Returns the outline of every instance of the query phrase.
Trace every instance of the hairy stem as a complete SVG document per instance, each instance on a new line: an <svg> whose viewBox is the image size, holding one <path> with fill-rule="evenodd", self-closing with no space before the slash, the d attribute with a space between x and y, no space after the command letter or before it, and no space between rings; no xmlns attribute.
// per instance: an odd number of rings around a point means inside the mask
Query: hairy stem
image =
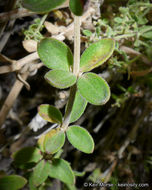
<svg viewBox="0 0 152 190"><path fill-rule="evenodd" d="M77 77L79 73L80 57L80 33L81 17L75 16L74 17L74 59L73 72ZM66 114L65 112L64 120L62 126L63 129L66 130L70 122L71 113L74 101L77 88L76 85L73 85L70 89L70 94L69 99L67 105Z"/></svg>
<svg viewBox="0 0 152 190"><path fill-rule="evenodd" d="M75 97L76 91L76 85L74 85L70 88L70 92L69 99L67 104L67 108L65 113L64 120L62 126L63 130L66 130L70 122L71 113Z"/></svg>
<svg viewBox="0 0 152 190"><path fill-rule="evenodd" d="M38 32L39 32L42 26L46 19L48 15L49 14L45 14L42 18L39 25L34 34L34 35Z"/></svg>
<svg viewBox="0 0 152 190"><path fill-rule="evenodd" d="M74 61L73 72L77 77L79 73L80 61L80 29L81 21L81 17L77 16L75 16L74 19Z"/></svg>

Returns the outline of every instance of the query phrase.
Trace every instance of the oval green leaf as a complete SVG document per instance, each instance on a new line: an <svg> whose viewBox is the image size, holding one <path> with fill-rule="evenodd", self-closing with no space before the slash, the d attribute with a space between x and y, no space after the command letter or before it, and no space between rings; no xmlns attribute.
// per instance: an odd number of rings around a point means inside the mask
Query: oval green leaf
<svg viewBox="0 0 152 190"><path fill-rule="evenodd" d="M38 112L41 117L45 120L52 123L57 123L61 124L62 122L62 113L56 108L55 107L48 104L43 104L38 107Z"/></svg>
<svg viewBox="0 0 152 190"><path fill-rule="evenodd" d="M30 9L28 10L39 13L45 13L49 12L54 9L58 6L65 2L67 0L24 0L22 1L23 7L27 8L25 9Z"/></svg>
<svg viewBox="0 0 152 190"><path fill-rule="evenodd" d="M70 120L70 123L77 121L81 116L85 110L86 106L87 106L87 102L83 96L80 96L82 95L78 92L80 91L77 91L76 94L74 102L72 109Z"/></svg>
<svg viewBox="0 0 152 190"><path fill-rule="evenodd" d="M38 50L37 48L38 54L39 56L42 61L45 65L46 66L51 69L57 69L69 71L69 67L73 64L73 56L71 51L68 46L58 40L51 38L44 38L38 45Z"/></svg>
<svg viewBox="0 0 152 190"><path fill-rule="evenodd" d="M77 16L81 16L83 13L83 0L70 0L69 5L69 7L71 11L72 12Z"/></svg>
<svg viewBox="0 0 152 190"><path fill-rule="evenodd" d="M35 163L39 161L39 160L43 158L42 157L41 153L39 149L34 147L27 147L23 148L20 150L14 153L12 156L15 162L15 164L19 164L20 166L20 164L33 163L33 162Z"/></svg>
<svg viewBox="0 0 152 190"><path fill-rule="evenodd" d="M115 41L112 39L103 39L99 41L95 43L94 43L87 48L84 52L81 57L80 64L80 71L82 72L86 72L91 70L99 66L109 59L113 52L115 47Z"/></svg>
<svg viewBox="0 0 152 190"><path fill-rule="evenodd" d="M65 140L65 136L64 132L58 130L58 129L54 129L52 130L46 134L42 135L38 141L38 144L41 150L41 151L46 152L49 154L53 154L57 152L57 151L61 149L64 144Z"/></svg>
<svg viewBox="0 0 152 190"><path fill-rule="evenodd" d="M50 171L49 168L50 167L48 162L47 162L43 160L41 160L36 166L33 171L32 175L30 176L32 181L32 183L34 186L38 186L42 184L48 177L49 171Z"/></svg>
<svg viewBox="0 0 152 190"><path fill-rule="evenodd" d="M49 71L47 74L46 72L45 79L46 79L48 83L57 88L64 89L69 87L75 84L77 79L75 75L72 73L67 71L59 70L53 70Z"/></svg>
<svg viewBox="0 0 152 190"><path fill-rule="evenodd" d="M65 142L65 136L64 132L60 131L53 135L52 135L51 139L50 137L48 138L46 137L44 141L44 149L47 153L51 154L55 154L54 153L58 152L59 149L61 149Z"/></svg>
<svg viewBox="0 0 152 190"><path fill-rule="evenodd" d="M79 126L78 126L72 125L74 126L70 126L66 132L67 136L68 139L71 144L76 148L81 151L85 153L89 153L88 154L93 152L94 148L94 143L93 139L87 130Z"/></svg>
<svg viewBox="0 0 152 190"><path fill-rule="evenodd" d="M109 86L105 80L97 75L93 73L84 73L79 79L77 84L78 88L79 91L82 96L90 103L96 105L102 105L106 103L109 100L110 96L110 90Z"/></svg>
<svg viewBox="0 0 152 190"><path fill-rule="evenodd" d="M62 159L54 159L50 167L50 169L49 176L53 178L58 179L63 182L67 184L74 184L75 182L75 178L72 170L69 163L66 161Z"/></svg>
<svg viewBox="0 0 152 190"><path fill-rule="evenodd" d="M27 182L28 181L24 178L20 176L16 175L12 175L8 176L5 176L1 178L0 179L0 190L17 190L23 188Z"/></svg>

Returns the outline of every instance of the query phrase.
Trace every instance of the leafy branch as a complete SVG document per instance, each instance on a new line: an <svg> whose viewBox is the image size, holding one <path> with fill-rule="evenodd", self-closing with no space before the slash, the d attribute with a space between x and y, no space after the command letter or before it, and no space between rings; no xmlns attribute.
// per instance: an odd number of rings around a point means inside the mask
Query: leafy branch
<svg viewBox="0 0 152 190"><path fill-rule="evenodd" d="M67 161L60 158L60 152L65 143L66 137L71 144L77 149L88 154L92 153L94 149L94 141L92 137L86 129L80 126L70 124L79 119L85 110L87 103L95 105L103 105L110 99L110 87L104 79L96 74L88 71L90 71L101 65L109 59L113 53L115 46L115 42L113 39L107 38L102 39L88 47L83 53L80 59L80 32L81 16L84 11L84 4L79 0L70 0L69 5L71 11L74 15L74 57L69 47L64 43L52 38L43 38L38 44L37 51L40 58L44 65L50 69L45 75L44 77L49 84L56 88L63 89L70 87L70 94L69 99L65 108L65 115L63 116L60 110L53 106L48 104L43 104L39 106L38 111L39 115L45 120L52 123L56 123L57 127L44 134L41 135L37 143L37 147L27 147L16 152L13 156L15 164L20 168L32 171L29 176L29 185L31 190L34 190L40 186L46 181L48 177L58 179L64 183L74 188L75 178L76 175ZM38 13L47 13L66 1L63 0L58 0L53 3L51 0L46 0L45 3L39 0L34 1L30 0L23 0L23 5L31 11L34 11ZM45 15L37 27L36 32L40 29L47 15Z"/></svg>

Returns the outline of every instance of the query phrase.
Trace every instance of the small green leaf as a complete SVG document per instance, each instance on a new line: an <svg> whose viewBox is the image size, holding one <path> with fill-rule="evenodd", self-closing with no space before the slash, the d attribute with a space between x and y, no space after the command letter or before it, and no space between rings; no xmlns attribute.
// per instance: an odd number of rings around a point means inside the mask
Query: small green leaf
<svg viewBox="0 0 152 190"><path fill-rule="evenodd" d="M76 93L76 94L74 102L72 109L70 121L71 122L69 123L74 122L80 118L84 111L87 105L87 100L86 102L85 98L82 97L78 90Z"/></svg>
<svg viewBox="0 0 152 190"><path fill-rule="evenodd" d="M41 151L45 152L45 151L50 154L54 154L55 153L60 149L61 149L64 144L65 140L65 136L64 132L60 131L58 130L60 129L53 129L46 134L42 135L38 141L38 146L40 147Z"/></svg>
<svg viewBox="0 0 152 190"><path fill-rule="evenodd" d="M49 163L43 160L41 160L36 166L34 169L34 170L31 176L32 179L31 179L34 186L38 186L42 184L47 178L49 173Z"/></svg>
<svg viewBox="0 0 152 190"><path fill-rule="evenodd" d="M21 165L19 164L33 163L33 162L35 163L39 161L42 157L42 156L39 149L34 147L26 147L24 148L23 148L20 150L14 153L12 156L15 162L15 163Z"/></svg>
<svg viewBox="0 0 152 190"><path fill-rule="evenodd" d="M41 117L45 120L52 123L57 123L61 124L62 122L62 113L59 111L61 110L59 110L53 106L47 104L43 104L38 107L38 112Z"/></svg>
<svg viewBox="0 0 152 190"><path fill-rule="evenodd" d="M100 105L104 104L109 100L110 96L110 89L107 83L104 79L93 73L84 73L79 79L77 84L78 88L79 91L82 96L90 103L96 105Z"/></svg>
<svg viewBox="0 0 152 190"><path fill-rule="evenodd" d="M40 58L45 65L46 66L51 69L57 69L69 71L69 67L73 64L73 56L71 52L71 51L68 46L58 40L51 38L45 38L38 44L38 48L37 50Z"/></svg>
<svg viewBox="0 0 152 190"><path fill-rule="evenodd" d="M89 153L88 154L93 152L94 148L94 143L93 139L87 130L79 126L78 126L72 125L74 126L70 126L66 132L67 136L68 139L71 144L76 148L81 151L85 153Z"/></svg>
<svg viewBox="0 0 152 190"><path fill-rule="evenodd" d="M142 33L142 37L152 40L152 31L147 31L149 32L145 32L143 35Z"/></svg>
<svg viewBox="0 0 152 190"><path fill-rule="evenodd" d="M64 132L60 131L55 134L51 134L53 135L51 137L47 137L46 135L44 142L44 149L47 153L52 154L56 153L59 149L61 149L64 144L65 140L65 136ZM53 129L51 132L53 133Z"/></svg>
<svg viewBox="0 0 152 190"><path fill-rule="evenodd" d="M69 5L71 12L73 12L75 15L80 16L83 14L83 0L70 0Z"/></svg>
<svg viewBox="0 0 152 190"><path fill-rule="evenodd" d="M74 184L75 182L75 178L72 170L69 163L66 161L62 159L54 159L50 167L49 177L50 175L50 177L58 179L63 182L67 184Z"/></svg>
<svg viewBox="0 0 152 190"><path fill-rule="evenodd" d="M45 13L49 12L54 9L58 6L65 2L65 0L24 0L22 1L23 7L24 7L30 10L31 11L39 13Z"/></svg>
<svg viewBox="0 0 152 190"><path fill-rule="evenodd" d="M46 72L45 78L51 85L57 88L58 88L62 89L67 88L75 84L76 82L76 76L72 73L67 71L59 70L53 70L49 71L47 74Z"/></svg>
<svg viewBox="0 0 152 190"><path fill-rule="evenodd" d="M93 33L91 31L87 30L84 30L82 31L85 36L90 37Z"/></svg>
<svg viewBox="0 0 152 190"><path fill-rule="evenodd" d="M82 171L84 172L73 171L75 176L83 177L86 173L87 172Z"/></svg>
<svg viewBox="0 0 152 190"><path fill-rule="evenodd" d="M0 190L17 190L23 188L27 182L28 181L24 178L20 176L16 175L12 175L8 176L5 176L1 178L0 179Z"/></svg>
<svg viewBox="0 0 152 190"><path fill-rule="evenodd" d="M110 39L103 39L99 41L95 43L94 43L87 48L84 52L81 57L80 64L80 71L82 72L86 72L91 70L99 66L109 59L113 52L115 47L115 43L114 40Z"/></svg>

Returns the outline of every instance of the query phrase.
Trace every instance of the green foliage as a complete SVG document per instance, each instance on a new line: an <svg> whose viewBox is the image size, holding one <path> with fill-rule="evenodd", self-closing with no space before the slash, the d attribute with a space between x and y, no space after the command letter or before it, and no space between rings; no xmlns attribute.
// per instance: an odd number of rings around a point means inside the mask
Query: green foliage
<svg viewBox="0 0 152 190"><path fill-rule="evenodd" d="M38 52L39 56L42 61L48 68L53 69L57 69L62 70L69 71L69 67L73 64L73 56L71 52L71 51L68 46L67 46L63 43L55 39L51 38L44 38L38 45Z"/></svg>
<svg viewBox="0 0 152 190"><path fill-rule="evenodd" d="M111 177L110 180L111 184L115 184L113 185L115 186L111 187L111 190L119 190L117 185L119 181L118 180L117 176L113 176L115 177Z"/></svg>
<svg viewBox="0 0 152 190"><path fill-rule="evenodd" d="M40 33L44 27L43 23L42 25L41 23L41 19L37 18L34 20L34 23L30 25L28 29L27 30L23 30L23 32L25 36L25 40L31 40L31 39L38 42L44 38L42 34Z"/></svg>
<svg viewBox="0 0 152 190"><path fill-rule="evenodd" d="M39 13L45 13L49 12L58 6L65 2L65 0L42 0L44 1L40 0L23 0L22 2L23 6L31 11Z"/></svg>
<svg viewBox="0 0 152 190"><path fill-rule="evenodd" d="M78 89L81 95L90 103L96 105L100 105L104 104L109 100L110 96L110 89L108 85L104 79L93 73L86 73L82 75L78 81Z"/></svg>
<svg viewBox="0 0 152 190"><path fill-rule="evenodd" d="M73 171L75 176L83 177L86 173L87 172L83 172Z"/></svg>
<svg viewBox="0 0 152 190"><path fill-rule="evenodd" d="M50 175L50 177L58 179L67 184L74 184L75 182L75 178L72 170L69 163L66 161L62 159L54 159L50 167L49 177Z"/></svg>
<svg viewBox="0 0 152 190"><path fill-rule="evenodd" d="M16 175L11 175L9 176L5 176L0 178L0 190L17 190L23 188L27 182L28 181L24 178L20 176Z"/></svg>
<svg viewBox="0 0 152 190"><path fill-rule="evenodd" d="M49 171L49 163L43 160L41 160L36 166L33 171L32 175L29 177L32 179L30 179L33 185L37 187L38 186L42 184L48 177Z"/></svg>
<svg viewBox="0 0 152 190"><path fill-rule="evenodd" d="M132 86L131 86L126 89L120 85L117 85L118 89L123 92L119 95L114 94L114 93L111 95L112 97L115 101L115 103L111 106L115 106L120 107L127 101L125 100L128 100L131 95L137 92L136 91Z"/></svg>
<svg viewBox="0 0 152 190"><path fill-rule="evenodd" d="M42 156L39 149L35 147L27 147L23 148L20 150L14 153L12 156L15 162L15 164L20 165L28 163L33 163L33 162L35 163L39 161L41 158L42 160Z"/></svg>
<svg viewBox="0 0 152 190"><path fill-rule="evenodd" d="M45 78L49 83L50 84L55 87L57 88L64 89L69 87L75 84L76 82L76 76L72 73L67 71L61 70L60 70L54 69L56 70L52 70L47 73L46 72Z"/></svg>
<svg viewBox="0 0 152 190"><path fill-rule="evenodd" d="M67 137L69 141L74 147L83 152L88 153L88 154L93 152L94 148L94 142L90 134L89 134L87 130L79 126L70 126L66 132L67 136Z"/></svg>
<svg viewBox="0 0 152 190"><path fill-rule="evenodd" d="M83 113L87 105L87 101L92 104L99 105L105 104L108 100L110 96L110 90L108 84L102 78L95 74L91 73L85 73L78 77L76 77L70 70L73 63L73 57L71 52L69 48L64 44L54 39L50 39L46 38L41 41L38 46L38 53L42 61L48 68L53 69L45 75L45 79L53 86L61 89L70 87L76 84L77 88L71 111L70 118L69 122L73 122L77 120ZM65 134L62 130L62 118L58 111L51 106L51 113L48 113L48 108L50 109L49 105L46 107L42 105L43 110L39 108L39 114L46 120L51 121L53 120L58 123L61 122L61 131L58 129L51 130L49 133L42 135L38 141L38 145L43 153L46 154L45 159L52 160L50 169L49 176L53 178L56 178L67 184L74 184L74 175L69 164L65 161L61 159L56 159L50 156L51 155L60 151L65 141ZM81 58L80 67L80 73L83 72L89 71L102 64L111 56L114 49L115 43L112 39L103 39L95 43L87 49L86 49ZM63 128L63 131L66 131L66 134L69 141L74 147L83 152L88 154L93 152L94 148L94 142L91 136L88 131L81 127L77 126ZM67 187L70 189L74 189L75 187L71 185ZM53 115L54 110L58 113ZM64 126L64 119L63 121L63 126ZM66 106L66 111L68 109Z"/></svg>
<svg viewBox="0 0 152 190"><path fill-rule="evenodd" d="M151 48L152 44L151 39L152 41L152 28L149 21L148 20L148 14L150 14L152 7L150 1L151 0L143 1L133 0L129 0L125 7L119 7L119 9L112 13L110 18L106 15L102 14L102 19L99 19L93 23L95 27L95 32L87 31L87 33L83 32L88 38L89 42L87 42L87 45L99 40L99 39L104 38L112 38L117 41L123 39L124 44L130 46L135 50L139 52L140 51L150 58L151 60L151 55L152 53ZM116 68L117 65L115 63L117 60L117 63L121 63L121 70L125 68L122 68L127 66L125 58L128 58L128 55L118 47L117 51L121 56L121 61L119 60L118 56L113 58L115 59L110 61L114 63L113 67ZM122 58L123 55L123 60Z"/></svg>
<svg viewBox="0 0 152 190"><path fill-rule="evenodd" d="M82 31L85 36L90 37L92 34L92 32L88 30L84 30Z"/></svg>
<svg viewBox="0 0 152 190"><path fill-rule="evenodd" d="M85 50L81 57L80 64L80 72L86 72L91 70L99 66L105 62L111 56L113 52L115 47L115 43L114 40L110 39L103 39L99 41L95 43L94 43L88 48Z"/></svg>
<svg viewBox="0 0 152 190"><path fill-rule="evenodd" d="M59 111L61 110L59 110L53 106L47 104L43 104L38 107L38 112L39 114L43 119L52 123L57 123L61 124L62 122L62 113Z"/></svg>
<svg viewBox="0 0 152 190"><path fill-rule="evenodd" d="M80 16L83 14L83 1L81 0L70 0L69 5L69 9L70 7L71 13L72 11L75 15Z"/></svg>
<svg viewBox="0 0 152 190"><path fill-rule="evenodd" d="M126 7L119 7L119 13L104 14L108 19L100 19L94 21L95 31L83 30L83 34L88 38L87 46L90 45L83 53L80 60L80 73L76 76L72 73L73 69L73 56L71 51L67 45L53 38L46 38L44 39L40 32L43 28L43 25L40 19L36 19L29 29L25 31L26 39L33 39L39 42L37 51L41 60L49 69L54 69L45 74L45 79L53 86L60 89L76 86L76 92L74 102L73 100L69 116L69 122L67 126L64 126L65 119L57 108L47 104L39 105L39 115L44 119L50 122L58 124L57 128L52 130L46 134L42 135L38 141L38 145L39 149L31 147L24 148L12 155L18 167L28 170L30 168L30 174L29 181L31 190L40 190L45 189L46 180L50 177L57 179L65 183L68 189L72 190L76 189L74 185L75 181L75 176L83 176L85 173L73 172L68 162L60 158L63 151L62 148L65 142L65 133L69 141L75 148L85 153L92 153L94 149L94 142L91 136L87 130L79 126L74 125L69 127L69 123L77 121L83 113L88 103L99 105L105 104L110 99L110 89L106 81L101 77L93 73L84 73L99 67L109 59L115 48L116 56L110 59L108 68L116 73L118 71L124 73L128 72L128 79L130 76L130 71L133 64L137 61L142 62L140 57L145 55L151 59L152 33L152 28L146 15L150 13L152 7L149 0L141 1L133 0L129 0ZM23 6L28 9L35 12L40 13L48 12L61 4L66 0L23 0ZM118 84L117 87L121 94L112 94L112 98L116 101L115 105L119 107L125 103L136 91L133 86L128 87L124 87ZM22 184L17 182L17 177L11 176L6 176L0 179L0 189L11 189L16 190L26 183L23 179L21 180ZM70 0L70 9L75 15L80 16L83 14L84 4L85 0ZM96 182L101 176L101 170L96 168L89 178L89 180ZM123 45L132 48L132 51L136 51L138 56L132 59L122 48ZM146 80L145 84L150 86L152 84L151 76ZM117 182L117 179L111 177L111 182L113 183ZM151 156L146 163L152 165ZM68 109L66 105L65 113ZM113 11L118 9L114 7ZM139 52L142 50L143 55Z"/></svg>
<svg viewBox="0 0 152 190"><path fill-rule="evenodd" d="M94 69L95 68L100 66L110 58L115 48L115 41L111 38L105 38L94 43L88 48L83 53L80 60L80 70L77 76L74 74L73 67L73 56L69 47L64 43L52 38L43 38L40 33L43 27L43 22L47 15L45 15L42 21L37 21L36 25L29 29L26 35L26 39L32 39L39 41L37 49L38 54L42 62L51 70L45 74L45 78L51 85L57 88L62 89L71 87L71 92L73 88L75 91L70 94L69 103L66 107L65 112L66 112L64 118L61 112L56 108L47 104L43 104L39 106L38 111L39 115L45 120L49 122L58 124L57 128L51 130L47 133L42 135L37 142L38 148L25 148L17 152L12 156L18 165L24 164L22 168L29 169L30 167L29 182L30 190L40 190L45 189L45 185L48 177L54 178L59 180L66 184L67 189L74 190L76 189L74 185L75 181L75 176L83 176L85 172L73 172L70 165L67 161L60 159L62 152L62 148L65 142L65 134L70 142L76 149L88 154L92 153L94 149L94 142L92 137L87 130L79 126L74 125L69 127L69 123L77 121L83 113L86 107L88 102L92 104L99 105L105 104L110 99L110 88L104 79L93 73L83 73ZM32 11L39 13L45 13L50 11L62 4L66 0L44 0L43 2L39 0L23 0L23 6ZM86 1L80 0L70 0L69 4L71 12L80 17L83 13L84 6ZM91 38L92 32L86 31L82 32ZM68 124L65 122L67 118L69 119ZM28 164L34 164L32 165L26 165Z"/></svg>
<svg viewBox="0 0 152 190"><path fill-rule="evenodd" d="M92 172L89 176L88 179L93 182L95 183L99 181L101 181L101 172L99 168L97 168L93 171Z"/></svg>
<svg viewBox="0 0 152 190"><path fill-rule="evenodd" d="M85 109L87 105L87 100L86 102L85 98L83 98L79 92L80 91L77 91L75 97L74 103L72 108L70 120L70 123L74 122L79 119L85 110Z"/></svg>
<svg viewBox="0 0 152 190"><path fill-rule="evenodd" d="M64 144L65 140L65 136L64 132L60 132L62 131L58 132L56 132L58 133L50 137L45 137L44 144L44 148L45 152L50 153L48 154L52 154L56 153L59 149L61 149Z"/></svg>
<svg viewBox="0 0 152 190"><path fill-rule="evenodd" d="M52 130L46 134L42 135L38 141L38 145L43 153L44 152L45 152L49 154L53 154L57 152L57 151L61 149L64 144L65 140L65 134L57 129L54 129Z"/></svg>

